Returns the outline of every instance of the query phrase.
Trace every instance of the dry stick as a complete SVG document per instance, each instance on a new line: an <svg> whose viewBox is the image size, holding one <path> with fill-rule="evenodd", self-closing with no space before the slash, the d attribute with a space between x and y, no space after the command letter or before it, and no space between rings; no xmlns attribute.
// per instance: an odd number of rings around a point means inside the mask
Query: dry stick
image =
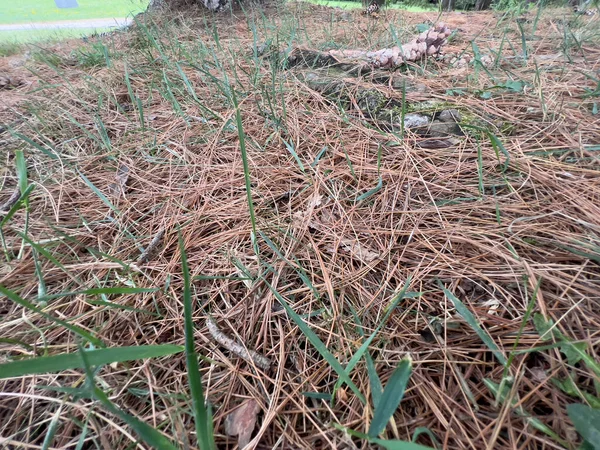
<svg viewBox="0 0 600 450"><path fill-rule="evenodd" d="M0 215L6 215L10 210L17 202L19 199L21 194L20 189L19 187L16 187L9 199L4 203L5 204L0 205Z"/></svg>
<svg viewBox="0 0 600 450"><path fill-rule="evenodd" d="M163 227L154 237L146 249L139 257L136 262L137 265L147 262L162 241L166 231Z"/></svg>
<svg viewBox="0 0 600 450"><path fill-rule="evenodd" d="M406 63L418 61L427 56L432 56L438 54L443 46L447 43L447 38L451 35L452 31L445 26L444 22L439 24L422 33L410 42L399 47L386 48L378 51L346 50L332 50L327 53L331 56L347 59L363 61L375 67L384 68L394 68Z"/></svg>
<svg viewBox="0 0 600 450"><path fill-rule="evenodd" d="M207 318L206 323L207 327L211 335L215 341L233 353L245 360L253 362L259 367L265 370L271 369L271 360L256 351L247 349L244 345L228 336L221 331L214 320L211 318Z"/></svg>

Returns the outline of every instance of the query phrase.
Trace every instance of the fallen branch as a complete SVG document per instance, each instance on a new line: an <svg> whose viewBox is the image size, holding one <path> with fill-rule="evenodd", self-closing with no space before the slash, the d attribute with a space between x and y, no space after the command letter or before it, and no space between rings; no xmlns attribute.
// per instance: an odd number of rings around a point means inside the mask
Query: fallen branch
<svg viewBox="0 0 600 450"><path fill-rule="evenodd" d="M313 50L297 49L287 58L290 66L301 64L320 67L335 66L344 66L351 63L361 63L376 68L395 68L405 63L418 61L428 56L438 55L452 32L443 22L422 33L410 42L399 47L386 48L376 51L352 50L333 50L322 52Z"/></svg>
<svg viewBox="0 0 600 450"><path fill-rule="evenodd" d="M144 252L137 258L136 264L142 264L148 262L150 258L154 253L158 247L161 243L165 234L166 230L165 228L161 228L158 232L154 237Z"/></svg>

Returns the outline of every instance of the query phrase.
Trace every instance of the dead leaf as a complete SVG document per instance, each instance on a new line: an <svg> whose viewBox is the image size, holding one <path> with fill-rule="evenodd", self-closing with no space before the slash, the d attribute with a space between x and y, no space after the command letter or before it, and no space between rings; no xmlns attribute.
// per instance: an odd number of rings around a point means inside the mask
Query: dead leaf
<svg viewBox="0 0 600 450"><path fill-rule="evenodd" d="M339 242L342 249L350 253L350 254L364 263L370 263L377 259L380 255L376 252L367 246L357 241L352 240L348 239L343 239ZM335 248L329 247L326 249L332 253L335 253Z"/></svg>
<svg viewBox="0 0 600 450"><path fill-rule="evenodd" d="M240 449L244 448L249 443L256 424L257 415L260 411L260 405L253 399L249 399L243 403L231 413L227 417L225 421L225 431L228 436L238 436L238 444Z"/></svg>
<svg viewBox="0 0 600 450"><path fill-rule="evenodd" d="M116 180L116 183L111 183L109 186L109 190L114 197L118 197L125 192L125 187L127 183L129 176L129 168L124 165L120 165L115 176Z"/></svg>

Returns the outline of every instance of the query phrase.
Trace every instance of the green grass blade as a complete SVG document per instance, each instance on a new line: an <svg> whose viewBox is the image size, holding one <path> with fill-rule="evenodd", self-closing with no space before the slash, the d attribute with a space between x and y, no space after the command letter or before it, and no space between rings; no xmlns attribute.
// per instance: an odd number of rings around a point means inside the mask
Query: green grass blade
<svg viewBox="0 0 600 450"><path fill-rule="evenodd" d="M34 263L34 271L38 280L38 300L41 299L47 295L47 290L45 280L44 280L42 268L38 258L37 253L34 248L32 251L32 256Z"/></svg>
<svg viewBox="0 0 600 450"><path fill-rule="evenodd" d="M534 428L550 437L565 447L569 447L565 441L561 439L556 432L538 419L532 416L521 407L515 407L514 412L518 415L523 417L526 422ZM500 403L505 403L508 398L508 395L510 390L508 386L498 384L488 379L484 378L483 380L484 384L494 395ZM511 401L511 405L515 405L518 400L513 398Z"/></svg>
<svg viewBox="0 0 600 450"><path fill-rule="evenodd" d="M6 363L0 365L0 379L17 377L27 375L58 372L71 369L83 368L80 353L71 353L52 356L34 358ZM164 345L154 345L108 348L86 351L85 354L91 364L96 366L110 364L116 362L120 362L143 359L165 356L181 352L184 350L181 346L166 344Z"/></svg>
<svg viewBox="0 0 600 450"><path fill-rule="evenodd" d="M548 346L538 347L534 350L544 350L558 346L563 354L567 357L569 364L574 364L579 361L583 361L586 366L595 373L596 376L600 378L600 364L585 351L587 346L586 342L572 342L558 330L552 320L546 320L542 314L536 313L533 319L534 325L542 340L547 341L553 338L560 343Z"/></svg>
<svg viewBox="0 0 600 450"><path fill-rule="evenodd" d="M74 450L82 450L87 436L88 431L89 417L86 417L86 421L85 422L76 446Z"/></svg>
<svg viewBox="0 0 600 450"><path fill-rule="evenodd" d="M457 311L488 347L492 352L498 361L504 366L507 364L507 360L489 334L480 326L475 317L463 303L438 280L437 279L438 286L443 290L445 294L453 303Z"/></svg>
<svg viewBox="0 0 600 450"><path fill-rule="evenodd" d="M425 427L419 427L414 430L412 437L412 442L415 442L421 434L425 434L430 437L430 438L436 447L441 446L441 445L437 437L429 428Z"/></svg>
<svg viewBox="0 0 600 450"><path fill-rule="evenodd" d="M342 431L352 436L360 438L365 440L371 443L379 445L387 449L392 450L434 450L432 448L411 442L405 441L380 439L376 438L372 438L365 434L342 426L333 422L334 429L335 428Z"/></svg>
<svg viewBox="0 0 600 450"><path fill-rule="evenodd" d="M82 299L87 303L97 306L103 306L109 308L117 309L151 315L154 316L160 316L158 313L143 309L137 308L132 307L111 302L102 300Z"/></svg>
<svg viewBox="0 0 600 450"><path fill-rule="evenodd" d="M305 172L305 168L299 156L296 152L293 146L285 140L283 140L283 142L287 149L290 154L292 155L296 162L302 172Z"/></svg>
<svg viewBox="0 0 600 450"><path fill-rule="evenodd" d="M252 196L250 174L246 144L246 135L244 131L240 109L235 92L235 88L230 87L231 99L235 109L236 121L241 153L244 173L245 184L250 217L252 228L252 239L256 239L256 221L254 209L254 205Z"/></svg>
<svg viewBox="0 0 600 450"><path fill-rule="evenodd" d="M65 328L77 334L96 346L101 347L105 346L100 339L96 338L92 334L77 326L52 316L26 300L21 298L15 293L1 285L0 286L0 294L4 295L12 301L20 305L21 306L39 314L49 320L64 327Z"/></svg>
<svg viewBox="0 0 600 450"><path fill-rule="evenodd" d="M16 169L18 177L19 183L19 187L22 195L27 189L28 185L28 178L26 162L24 156L23 150L18 150L15 152L16 162Z"/></svg>
<svg viewBox="0 0 600 450"><path fill-rule="evenodd" d="M48 450L50 447L50 445L54 439L58 426L58 422L62 408L62 405L61 405L52 419L48 428L46 435L42 444L42 450Z"/></svg>
<svg viewBox="0 0 600 450"><path fill-rule="evenodd" d="M179 245L180 249L184 286L184 318L185 340L185 347L188 376L193 407L193 411L197 436L198 444L201 450L209 450L215 448L214 437L211 431L212 425L212 419L207 410L202 384L197 355L195 350L194 339L193 307L192 302L190 275L185 248L181 232L179 232Z"/></svg>
<svg viewBox="0 0 600 450"><path fill-rule="evenodd" d="M377 444L383 447L388 450L434 450L430 447L425 446L412 442L401 441L395 440L372 439L371 438L370 442Z"/></svg>
<svg viewBox="0 0 600 450"><path fill-rule="evenodd" d="M82 173L77 169L78 173L84 182L102 201L106 205L114 212L118 215L120 212L112 203L94 184Z"/></svg>
<svg viewBox="0 0 600 450"><path fill-rule="evenodd" d="M321 340L293 309L289 306L285 300L267 280L261 277L263 280L286 311L288 315L296 324L309 341L329 364L338 375L350 388L364 405L365 401L364 396L350 378L347 372L335 357L327 348Z"/></svg>
<svg viewBox="0 0 600 450"><path fill-rule="evenodd" d="M579 388L576 383L572 374L567 374L567 377L563 380L556 378L551 378L552 384L568 395L581 399L592 407L596 409L600 409L600 398L593 395L588 392Z"/></svg>
<svg viewBox="0 0 600 450"><path fill-rule="evenodd" d="M371 396L373 404L374 409L377 409L380 401L383 390L383 387L380 379L376 371L375 365L371 356L369 352L365 351L365 357L367 370L367 374L369 378L369 382L371 390ZM351 311L355 320L357 324L357 329L362 338L364 338L364 333L362 329L362 324L355 310L351 306Z"/></svg>
<svg viewBox="0 0 600 450"><path fill-rule="evenodd" d="M327 393L309 392L302 392L301 394L306 397L311 398L327 401L331 401L333 397L332 395Z"/></svg>
<svg viewBox="0 0 600 450"><path fill-rule="evenodd" d="M356 202L359 202L364 200L370 197L380 191L382 187L382 180L381 175L378 180L378 181L377 185L373 188L357 197Z"/></svg>
<svg viewBox="0 0 600 450"><path fill-rule="evenodd" d="M314 161L310 164L312 168L313 167L316 167L320 161L323 156L324 156L328 149L328 147L326 144L317 155Z"/></svg>
<svg viewBox="0 0 600 450"><path fill-rule="evenodd" d="M529 301L518 332L512 349L509 355L503 374L503 381L507 377L509 373L509 369L515 356L515 352L518 346L523 332L526 325L529 321L534 307L537 303L537 297L540 286L541 286L542 278L539 278L533 292L532 297Z"/></svg>
<svg viewBox="0 0 600 450"><path fill-rule="evenodd" d="M571 404L567 406L567 413L579 434L596 450L600 450L600 410L590 408L589 406L582 404Z"/></svg>
<svg viewBox="0 0 600 450"><path fill-rule="evenodd" d="M383 392L378 408L376 409L368 431L368 436L374 438L383 432L394 413L397 409L404 395L412 370L412 361L410 357L406 357L400 363L392 375Z"/></svg>
<svg viewBox="0 0 600 450"><path fill-rule="evenodd" d="M502 167L502 172L506 171L510 163L510 155L498 137L494 134L487 130L485 132L489 139L496 154L498 160L500 163L500 158L499 151L505 156L505 160Z"/></svg>
<svg viewBox="0 0 600 450"><path fill-rule="evenodd" d="M93 288L81 291L75 291L49 295L45 296L42 300L48 300L62 297L80 295L92 296L95 295L128 295L142 293L156 292L160 290L159 288L145 288L123 287L108 287L106 288Z"/></svg>
<svg viewBox="0 0 600 450"><path fill-rule="evenodd" d="M116 407L110 400L103 391L96 387L93 390L94 399L95 398L111 413L118 417L135 431L145 443L158 450L177 450L177 447L158 431L142 421Z"/></svg>
<svg viewBox="0 0 600 450"><path fill-rule="evenodd" d="M45 155L53 159L59 159L55 150L52 147L52 152L43 147L39 144L26 136L16 132L11 129L10 131L12 135L22 140L33 147L37 149ZM51 145L45 144L49 146Z"/></svg>
<svg viewBox="0 0 600 450"><path fill-rule="evenodd" d="M389 305L385 314L378 326L367 340L358 349L350 360L345 369L346 373L350 373L364 354L368 354L367 350L369 346L373 341L377 334L386 323L389 318L398 305L406 296L408 287L410 286L411 278L409 275L402 289ZM373 373L368 377L373 377L371 386L373 398L375 408L381 395L381 383L376 373L373 365L372 369L374 373ZM339 381L335 386L334 393L339 387Z"/></svg>

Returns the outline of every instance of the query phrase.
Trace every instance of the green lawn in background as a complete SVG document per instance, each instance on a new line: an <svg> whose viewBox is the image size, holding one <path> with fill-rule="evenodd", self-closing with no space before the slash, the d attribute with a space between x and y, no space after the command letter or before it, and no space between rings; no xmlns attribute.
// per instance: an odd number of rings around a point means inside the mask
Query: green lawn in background
<svg viewBox="0 0 600 450"><path fill-rule="evenodd" d="M78 0L79 7L75 8L61 9L57 8L54 0L0 0L0 24L4 24L38 22L103 18L115 18L126 17L131 14L136 14L145 10L149 0Z"/></svg>
<svg viewBox="0 0 600 450"><path fill-rule="evenodd" d="M85 35L89 36L95 32L99 33L110 30L110 28L78 28L76 29L50 29L28 30L4 31L0 31L0 56L2 56L2 47L15 43L55 42L58 41L71 38L78 38Z"/></svg>

